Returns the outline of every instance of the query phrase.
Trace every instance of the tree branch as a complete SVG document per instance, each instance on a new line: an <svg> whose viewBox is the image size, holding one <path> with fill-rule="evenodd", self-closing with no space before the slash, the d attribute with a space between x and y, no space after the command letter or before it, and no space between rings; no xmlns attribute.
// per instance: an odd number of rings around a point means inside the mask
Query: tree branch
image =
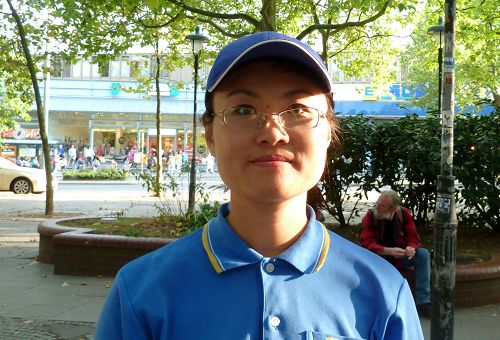
<svg viewBox="0 0 500 340"><path fill-rule="evenodd" d="M392 35L377 34L372 36L367 35L369 34L363 34L365 35L361 35L353 39L346 44L344 46L342 49L337 51L329 56L330 58L335 56L346 51L349 46L358 41L364 38L367 38L371 40L371 39L381 37L387 37ZM365 32L360 32L363 33Z"/></svg>
<svg viewBox="0 0 500 340"><path fill-rule="evenodd" d="M309 26L298 35L297 35L296 39L300 40L311 33L316 30L325 29L335 30L337 31L352 27L358 27L363 26L369 23L374 21L383 15L386 11L389 5L393 1L389 0L384 3L384 4L380 11L374 15L364 20L355 22L351 22L347 21L341 24L317 24Z"/></svg>
<svg viewBox="0 0 500 340"><path fill-rule="evenodd" d="M188 11L201 15L212 18L223 19L239 19L243 20L247 22L255 27L259 27L260 22L254 18L246 14L240 13L235 14L211 12L187 5L180 1L176 0L166 0L169 2L179 6Z"/></svg>
<svg viewBox="0 0 500 340"><path fill-rule="evenodd" d="M203 23L209 24L211 26L216 30L225 36L226 36L237 39L243 37L252 33L252 32L245 31L240 33L232 33L224 29L213 21L213 20L202 18L195 16L190 15L186 15L187 18L197 20Z"/></svg>
<svg viewBox="0 0 500 340"><path fill-rule="evenodd" d="M178 19L182 13L183 12L179 12L173 17L172 17L166 22L162 24L153 25L147 24L145 22L142 18L137 20L144 28L157 28L166 27L170 25Z"/></svg>

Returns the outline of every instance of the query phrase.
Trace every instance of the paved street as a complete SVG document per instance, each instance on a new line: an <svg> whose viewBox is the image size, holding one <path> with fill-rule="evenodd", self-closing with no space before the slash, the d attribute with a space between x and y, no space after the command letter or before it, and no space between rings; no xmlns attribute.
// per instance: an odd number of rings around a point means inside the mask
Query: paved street
<svg viewBox="0 0 500 340"><path fill-rule="evenodd" d="M36 229L39 222L43 220L44 195L32 195L20 196L7 192L0 192L0 340L22 339L91 339L94 325L109 287L113 278L53 275L51 265L37 263L36 258L38 251L38 236ZM114 211L125 210L128 215L135 216L156 214L155 206L157 199L149 196L141 186L133 181L124 183L90 184L83 183L73 184L61 182L55 196L55 213L61 215L103 215ZM457 310L455 317L455 340L478 339L497 339L500 332L500 304L481 307ZM430 321L422 318L422 325L426 339L430 339ZM223 198L226 194L218 192L219 197Z"/></svg>
<svg viewBox="0 0 500 340"><path fill-rule="evenodd" d="M158 214L155 205L161 205L161 201L157 198L151 196L134 177L130 177L127 181L104 182L98 181L91 182L59 180L59 186L54 195L54 214L86 214L104 215L111 212L124 211L126 216L149 216ZM15 195L10 192L0 192L0 216L7 216L11 217L19 215L43 215L45 208L45 194ZM212 192L214 199L221 201L227 200L229 196L221 190L211 191L211 187L222 184L218 175L202 173L198 180L203 183L207 192ZM188 177L184 174L178 181L180 189L187 200L188 182Z"/></svg>

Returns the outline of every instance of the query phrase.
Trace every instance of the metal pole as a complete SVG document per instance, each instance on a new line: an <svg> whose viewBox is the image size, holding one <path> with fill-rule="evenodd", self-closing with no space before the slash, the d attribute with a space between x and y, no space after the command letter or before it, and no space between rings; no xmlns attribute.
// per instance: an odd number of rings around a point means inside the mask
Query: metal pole
<svg viewBox="0 0 500 340"><path fill-rule="evenodd" d="M194 94L193 129L192 156L191 161L190 176L189 189L188 212L193 212L194 210L195 199L196 177L196 156L195 158L196 150L196 141L197 137L196 128L197 99L198 73L198 60L199 56L197 52L194 55Z"/></svg>
<svg viewBox="0 0 500 340"><path fill-rule="evenodd" d="M442 64L443 62L442 57L443 59L442 51L443 53L441 38L441 33L440 35L440 43L438 51L438 102L438 111L440 116L441 116L442 104Z"/></svg>
<svg viewBox="0 0 500 340"><path fill-rule="evenodd" d="M437 195L434 222L434 235L433 240L434 258L431 279L431 302L432 306L431 317L431 340L452 340L454 324L454 301L456 266L456 243L457 223L455 207L455 191L454 182L455 178L452 174L453 166L453 144L454 104L454 71L455 61L454 57L456 0L445 0L444 57L444 79L442 109L441 172L437 179Z"/></svg>

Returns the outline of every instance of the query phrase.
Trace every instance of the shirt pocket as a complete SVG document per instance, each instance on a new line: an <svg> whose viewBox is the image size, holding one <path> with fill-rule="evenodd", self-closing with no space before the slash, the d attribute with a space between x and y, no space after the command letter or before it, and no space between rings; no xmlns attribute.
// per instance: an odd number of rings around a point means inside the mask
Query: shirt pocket
<svg viewBox="0 0 500 340"><path fill-rule="evenodd" d="M353 337L337 335L330 333L321 332L307 331L306 334L306 340L365 340L362 338Z"/></svg>

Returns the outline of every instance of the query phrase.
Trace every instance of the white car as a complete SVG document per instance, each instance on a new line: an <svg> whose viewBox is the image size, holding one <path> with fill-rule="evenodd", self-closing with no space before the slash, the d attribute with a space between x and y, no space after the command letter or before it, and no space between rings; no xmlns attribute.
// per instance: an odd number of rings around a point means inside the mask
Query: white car
<svg viewBox="0 0 500 340"><path fill-rule="evenodd" d="M45 171L40 169L19 166L8 160L0 156L0 191L11 191L17 194L40 193L46 191L46 182ZM57 180L55 176L53 176L53 188L57 189Z"/></svg>

